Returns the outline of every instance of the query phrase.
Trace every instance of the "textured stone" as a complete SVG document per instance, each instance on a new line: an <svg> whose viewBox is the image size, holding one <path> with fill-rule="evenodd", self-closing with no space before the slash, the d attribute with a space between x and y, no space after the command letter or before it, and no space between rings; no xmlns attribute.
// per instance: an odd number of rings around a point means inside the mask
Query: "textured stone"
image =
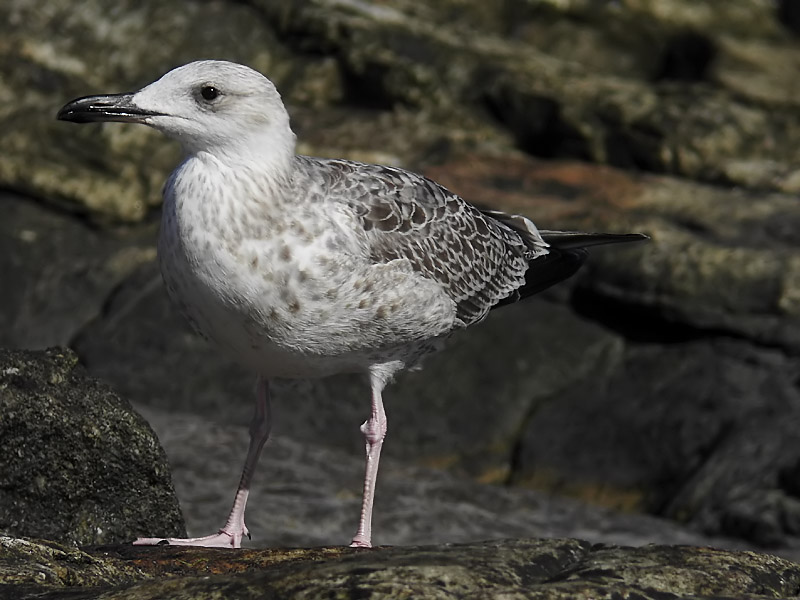
<svg viewBox="0 0 800 600"><path fill-rule="evenodd" d="M106 385L86 376L72 351L55 349L42 352L0 351L0 435L4 449L0 456L0 530L19 536L37 536L72 544L109 543L133 539L154 525L178 536L185 531L163 451L148 424Z"/></svg>
<svg viewBox="0 0 800 600"><path fill-rule="evenodd" d="M0 296L0 347L35 349L67 345L91 321L101 318L109 294L142 263L152 263L155 257L155 229L151 226L135 231L100 232L75 215L50 210L24 196L0 192L0 278L3 287Z"/></svg>
<svg viewBox="0 0 800 600"><path fill-rule="evenodd" d="M410 597L441 598L487 597L552 599L586 597L608 599L627 597L658 600L665 598L767 598L795 596L800 585L800 566L772 556L705 549L657 546L635 548L595 546L576 540L540 540L520 539L462 545L374 549L366 552L348 548L325 548L317 550L270 550L234 552L191 548L109 548L83 554L84 569L69 565L77 581L23 586L13 583L0 589L0 598L33 599L48 591L47 598L93 598L137 600L161 598L194 599L214 597L237 598L293 597L314 598L387 598ZM31 548L31 560L63 567L66 557L50 546L10 539L0 549L0 562L8 551L27 543ZM112 587L95 577L82 577L82 571L96 570L99 563L110 571L127 569L120 586ZM124 579L139 570L140 583Z"/></svg>
<svg viewBox="0 0 800 600"><path fill-rule="evenodd" d="M649 344L629 344L615 374L543 405L529 421L518 454L516 483L567 494L607 506L663 514L689 523L710 534L742 538L766 546L797 545L799 505L796 486L791 484L800 455L800 444L796 432L800 402L796 386L798 368L794 361L775 351L753 349L739 340L702 340L674 342L666 347Z"/></svg>
<svg viewBox="0 0 800 600"><path fill-rule="evenodd" d="M7 155L0 165L0 183L89 214L97 221L139 221L158 203L161 184L178 159L176 148L143 128L109 127L74 128L40 116L54 113L63 102L77 95L134 89L181 62L207 56L243 61L273 77L291 105L315 111L296 110L296 126L303 134L304 150L329 155L372 156L413 166L425 165L462 147L482 147L504 154L514 145L537 156L577 158L719 182L795 193L799 189L800 115L791 82L800 53L771 3L755 0L739 3L725 15L687 0L652 3L533 2L512 7L450 1L428 6L406 0L376 3L323 0L184 3L179 10L154 2L122 2L111 13L101 0L85 1L78 11L69 3L50 3L44 11L22 0L9 0L0 10L0 30L9 42L0 49L0 116Z"/></svg>
<svg viewBox="0 0 800 600"><path fill-rule="evenodd" d="M750 412L739 426L727 426L724 420L713 450L694 472L685 472L685 483L666 507L663 514L689 524L702 531L749 540L763 547L798 547L800 535L800 492L798 488L800 457L797 452L800 415L776 402L770 402ZM763 381L762 386L771 401L780 397L786 383L777 381ZM797 399L790 404L796 407Z"/></svg>
<svg viewBox="0 0 800 600"><path fill-rule="evenodd" d="M67 587L86 587L113 586L132 583L148 578L147 574L133 565L105 556L94 556L82 550L55 542L43 540L19 538L7 535L0 535L0 598L21 598L27 592L44 591Z"/></svg>
<svg viewBox="0 0 800 600"><path fill-rule="evenodd" d="M759 187L791 191L795 179L800 121L789 85L798 53L789 35L781 29L769 3L751 1L737 7L728 18L717 21L715 12L685 1L669 2L667 11L655 4L535 3L516 11L497 4L495 9L445 2L430 8L401 0L377 6L368 3L346 4L321 0L294 2L291 7L273 0L252 0L292 48L338 54L351 96L386 109L400 104L437 116L433 120L456 125L464 113L491 115L514 135L520 149L543 157L573 157L660 172L669 172L713 182L745 183L737 166L749 161L747 181L758 181Z"/></svg>

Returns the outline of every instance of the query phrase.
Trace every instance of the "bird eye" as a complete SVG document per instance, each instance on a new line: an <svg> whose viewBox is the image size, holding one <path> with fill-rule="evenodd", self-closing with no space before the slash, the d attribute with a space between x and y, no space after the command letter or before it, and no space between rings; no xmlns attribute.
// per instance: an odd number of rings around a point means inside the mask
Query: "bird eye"
<svg viewBox="0 0 800 600"><path fill-rule="evenodd" d="M200 91L202 98L207 101L211 101L215 99L220 95L220 91L216 87L209 85L203 85Z"/></svg>

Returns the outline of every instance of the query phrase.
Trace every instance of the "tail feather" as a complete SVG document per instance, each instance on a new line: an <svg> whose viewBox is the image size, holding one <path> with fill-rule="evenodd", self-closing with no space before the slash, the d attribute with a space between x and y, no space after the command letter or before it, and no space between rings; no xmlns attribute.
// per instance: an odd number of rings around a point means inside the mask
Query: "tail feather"
<svg viewBox="0 0 800 600"><path fill-rule="evenodd" d="M650 238L646 235L638 233L620 234L598 233L590 233L570 231L554 231L540 230L541 237L552 247L562 250L582 248L598 245L642 241Z"/></svg>

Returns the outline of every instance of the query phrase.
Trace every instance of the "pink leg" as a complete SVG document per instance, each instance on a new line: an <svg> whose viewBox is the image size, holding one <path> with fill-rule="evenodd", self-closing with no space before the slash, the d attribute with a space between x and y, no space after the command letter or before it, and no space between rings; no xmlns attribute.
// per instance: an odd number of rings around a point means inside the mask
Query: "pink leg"
<svg viewBox="0 0 800 600"><path fill-rule="evenodd" d="M264 444L269 436L271 424L271 411L270 407L268 381L259 376L257 387L257 399L254 415L250 425L250 442L246 460L231 512L225 525L218 533L203 537L193 538L140 538L133 542L136 545L156 545L163 544L192 546L240 548L243 535L249 536L249 532L244 522L244 514L253 472Z"/></svg>
<svg viewBox="0 0 800 600"><path fill-rule="evenodd" d="M351 543L351 547L371 547L371 538L373 503L381 449L387 430L387 420L382 401L381 394L386 381L382 378L373 375L371 377L372 397L371 416L360 428L365 437L366 443L366 465L361 514L358 529Z"/></svg>

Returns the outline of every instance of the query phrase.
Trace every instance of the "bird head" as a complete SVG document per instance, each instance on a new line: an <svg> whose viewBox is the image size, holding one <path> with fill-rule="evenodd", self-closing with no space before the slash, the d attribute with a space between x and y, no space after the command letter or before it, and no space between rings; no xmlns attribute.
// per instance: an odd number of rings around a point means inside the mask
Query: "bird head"
<svg viewBox="0 0 800 600"><path fill-rule="evenodd" d="M288 115L277 90L271 81L253 69L232 62L207 60L190 63L172 70L137 92L83 97L68 103L58 112L57 119L79 123L108 121L140 123L150 126L179 141L188 153L208 152L217 154L236 152L244 148L251 152L261 150L294 152L295 137L291 130Z"/></svg>

